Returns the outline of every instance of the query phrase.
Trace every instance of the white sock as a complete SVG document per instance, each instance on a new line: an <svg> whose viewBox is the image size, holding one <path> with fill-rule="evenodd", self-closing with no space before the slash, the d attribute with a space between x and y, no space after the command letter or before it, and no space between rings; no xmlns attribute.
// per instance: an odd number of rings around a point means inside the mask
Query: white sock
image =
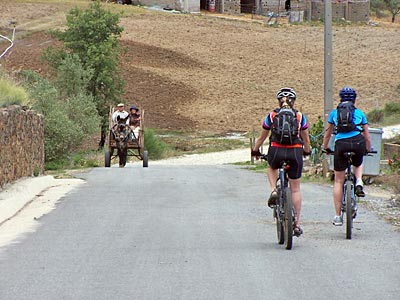
<svg viewBox="0 0 400 300"><path fill-rule="evenodd" d="M356 179L356 186L361 185L359 186L363 186L363 182L362 179L358 179L360 178Z"/></svg>

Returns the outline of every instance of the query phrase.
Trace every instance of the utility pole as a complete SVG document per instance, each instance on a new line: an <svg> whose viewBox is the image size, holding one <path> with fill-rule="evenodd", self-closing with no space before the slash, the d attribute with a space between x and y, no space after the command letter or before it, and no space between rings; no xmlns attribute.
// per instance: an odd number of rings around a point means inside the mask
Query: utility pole
<svg viewBox="0 0 400 300"><path fill-rule="evenodd" d="M324 128L326 129L327 125L327 121L329 114L333 107L332 79L332 11L331 0L324 0ZM329 155L324 155L324 158L322 162L323 172L324 177L328 174L330 158Z"/></svg>
<svg viewBox="0 0 400 300"><path fill-rule="evenodd" d="M332 7L331 0L324 0L324 123L325 129L327 124L327 120L329 113L333 108L332 75Z"/></svg>

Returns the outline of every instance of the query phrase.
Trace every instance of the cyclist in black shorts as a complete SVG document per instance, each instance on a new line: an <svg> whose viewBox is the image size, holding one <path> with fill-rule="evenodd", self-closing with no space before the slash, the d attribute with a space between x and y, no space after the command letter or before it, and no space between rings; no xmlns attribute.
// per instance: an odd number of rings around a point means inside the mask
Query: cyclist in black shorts
<svg viewBox="0 0 400 300"><path fill-rule="evenodd" d="M270 143L268 151L268 161L269 167L267 173L272 192L268 201L268 206L271 207L276 204L278 197L276 186L278 175L278 170L282 161L286 160L290 162L290 168L288 171L289 183L291 190L293 205L297 214L295 222L295 233L299 235L303 232L300 226L300 216L302 199L300 189L300 179L302 174L303 164L303 154L309 154L311 150L308 129L309 124L306 118L302 113L295 110L297 121L298 131L298 135L293 139L293 143L289 145L278 142L274 137L273 129L274 125L274 120L280 109L285 108L293 109L296 98L296 94L294 90L290 88L283 88L278 91L276 96L279 102L279 108L269 113L264 120L262 126L262 131L253 148L251 154L257 158L261 155L259 149L266 139L271 131Z"/></svg>
<svg viewBox="0 0 400 300"><path fill-rule="evenodd" d="M354 107L351 112L353 125L348 131L340 130L339 119L340 112L339 107L330 112L327 122L327 126L324 137L323 146L324 150L331 151L328 144L332 134L336 128L335 137L334 160L334 194L333 196L336 215L333 220L334 226L339 226L343 224L341 213L341 207L343 191L343 186L345 178L345 171L347 167L347 157L343 154L346 152L354 152L355 154L352 158L353 169L356 180L356 185L355 192L358 197L364 197L365 195L363 188L362 176L363 168L363 155L371 150L371 141L368 129L368 123L365 114L360 110ZM356 91L350 87L344 87L339 94L341 103L349 103L354 105L357 95Z"/></svg>

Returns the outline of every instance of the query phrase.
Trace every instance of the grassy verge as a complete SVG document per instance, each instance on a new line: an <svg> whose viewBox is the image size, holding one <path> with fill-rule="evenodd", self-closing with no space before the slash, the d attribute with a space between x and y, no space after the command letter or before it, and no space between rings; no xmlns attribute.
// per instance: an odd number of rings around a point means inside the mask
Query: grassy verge
<svg viewBox="0 0 400 300"><path fill-rule="evenodd" d="M145 129L145 148L149 153L150 165L152 160L157 160L191 154L199 154L223 151L249 147L249 137L237 135L232 134L228 135L223 135L212 133L205 133L178 131L168 131L157 129ZM81 149L69 157L59 161L46 163L46 174L62 172L67 169L73 170L97 167L104 167L104 152L107 147L103 150L93 150L97 145L93 144L86 146L86 149ZM137 161L136 157L128 156L128 162Z"/></svg>
<svg viewBox="0 0 400 300"><path fill-rule="evenodd" d="M179 156L185 154L198 154L223 151L241 148L249 147L248 139L244 136L226 135L222 135L213 133L197 132L173 131L155 130L156 133L163 142L169 146L165 157L170 157Z"/></svg>

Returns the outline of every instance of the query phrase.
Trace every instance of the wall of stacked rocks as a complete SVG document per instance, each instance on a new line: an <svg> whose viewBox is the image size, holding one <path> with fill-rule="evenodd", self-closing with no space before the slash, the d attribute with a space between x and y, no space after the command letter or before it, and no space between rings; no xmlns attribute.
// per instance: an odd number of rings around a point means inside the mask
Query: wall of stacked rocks
<svg viewBox="0 0 400 300"><path fill-rule="evenodd" d="M4 108L0 108L0 189L6 184L17 180L24 177L38 176L44 173L44 121L43 116L25 107L15 105Z"/></svg>

